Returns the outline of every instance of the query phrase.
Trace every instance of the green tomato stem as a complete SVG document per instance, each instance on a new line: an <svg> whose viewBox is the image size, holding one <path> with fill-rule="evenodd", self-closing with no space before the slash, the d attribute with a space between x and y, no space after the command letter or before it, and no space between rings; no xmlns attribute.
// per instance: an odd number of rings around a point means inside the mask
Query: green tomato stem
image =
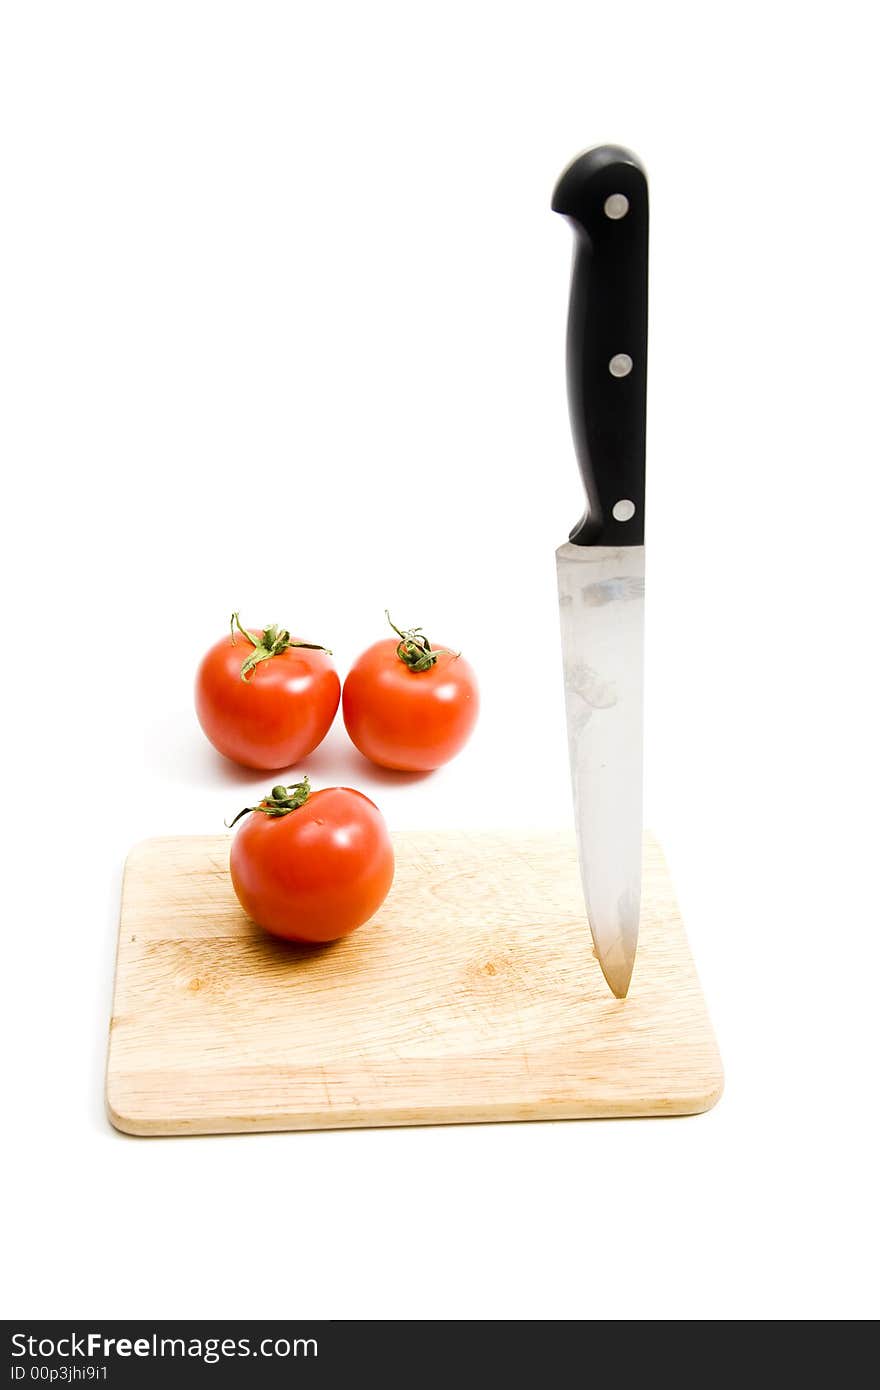
<svg viewBox="0 0 880 1390"><path fill-rule="evenodd" d="M307 802L311 790L308 776L304 775L301 781L288 787L282 784L276 785L266 797L255 807L245 807L235 816L232 822L224 822L230 830L244 816L256 811L261 812L271 818L282 817L299 808Z"/></svg>
<svg viewBox="0 0 880 1390"><path fill-rule="evenodd" d="M392 629L400 639L396 651L398 657L413 673L421 673L434 666L439 655L448 654L457 660L461 652L453 652L447 649L433 647L419 626L406 630L399 629L392 621L389 610L385 609L385 617Z"/></svg>
<svg viewBox="0 0 880 1390"><path fill-rule="evenodd" d="M247 683L248 677L258 664L292 648L302 648L322 651L331 656L333 651L321 645L297 640L292 638L288 630L279 628L274 624L267 626L259 637L252 632L244 628L240 621L239 612L234 612L231 617L230 626L232 645L236 644L236 628L254 648L242 664L240 676L242 681Z"/></svg>

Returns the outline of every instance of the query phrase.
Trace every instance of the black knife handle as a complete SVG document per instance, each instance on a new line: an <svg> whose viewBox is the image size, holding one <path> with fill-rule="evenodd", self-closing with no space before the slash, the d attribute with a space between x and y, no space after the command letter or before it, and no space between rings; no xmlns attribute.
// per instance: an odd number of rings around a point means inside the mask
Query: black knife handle
<svg viewBox="0 0 880 1390"><path fill-rule="evenodd" d="M587 496L586 514L569 536L574 545L640 546L644 541L648 264L648 193L645 173L636 156L619 146L601 146L583 153L570 164L557 183L551 207L568 218L576 232L567 335L568 398L574 444Z"/></svg>

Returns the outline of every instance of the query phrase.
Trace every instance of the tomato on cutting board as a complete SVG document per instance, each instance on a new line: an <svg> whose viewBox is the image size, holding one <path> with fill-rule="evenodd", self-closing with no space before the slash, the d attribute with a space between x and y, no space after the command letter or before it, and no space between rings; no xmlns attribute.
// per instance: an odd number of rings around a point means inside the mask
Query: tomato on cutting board
<svg viewBox="0 0 880 1390"><path fill-rule="evenodd" d="M401 631L386 616L397 637L379 641L367 649L352 666L343 686L343 717L349 736L362 754L379 765L401 771L430 771L444 764L458 754L474 729L479 710L479 694L474 670L460 654L431 644L419 628Z"/></svg>
<svg viewBox="0 0 880 1390"><path fill-rule="evenodd" d="M234 890L246 914L268 932L291 941L316 943L332 941L357 929L375 914L387 896L394 876L394 856L390 836L380 810L365 796L352 788L336 787L311 792L308 776L292 787L276 786L256 807L243 809L231 824L245 817L231 845L230 870Z"/></svg>
<svg viewBox="0 0 880 1390"><path fill-rule="evenodd" d="M196 712L204 733L219 752L239 764L261 770L289 768L313 751L326 735L334 719L340 700L340 681L327 649L292 637L288 630L273 626L247 631L234 613L231 624L231 635L220 640L206 653L197 671L195 691Z"/></svg>

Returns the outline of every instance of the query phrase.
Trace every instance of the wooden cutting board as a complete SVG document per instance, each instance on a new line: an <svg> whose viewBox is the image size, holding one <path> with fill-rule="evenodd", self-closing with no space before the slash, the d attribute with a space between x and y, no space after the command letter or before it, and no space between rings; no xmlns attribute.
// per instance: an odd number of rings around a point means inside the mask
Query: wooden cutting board
<svg viewBox="0 0 880 1390"><path fill-rule="evenodd" d="M612 998L590 949L572 837L563 834L411 833L396 835L397 876L386 904L372 922L338 943L322 947L294 946L270 938L248 920L238 905L227 873L230 836L146 840L131 851L125 871L107 1074L107 1105L113 1125L134 1135L158 1135L433 1123L687 1114L709 1109L720 1096L723 1070L662 855L647 839L641 941L630 994L624 1002Z"/></svg>

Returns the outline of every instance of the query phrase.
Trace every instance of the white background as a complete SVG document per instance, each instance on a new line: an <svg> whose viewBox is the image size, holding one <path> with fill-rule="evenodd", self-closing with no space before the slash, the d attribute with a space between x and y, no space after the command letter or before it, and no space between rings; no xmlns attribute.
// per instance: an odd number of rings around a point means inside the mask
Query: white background
<svg viewBox="0 0 880 1390"><path fill-rule="evenodd" d="M9 1315L805 1318L876 1315L876 805L878 172L875 49L864 4L197 4L8 4L0 33L4 703L5 1248ZM309 767L316 782L352 782L377 798L392 826L559 825L569 817L552 552L581 511L564 395L563 349L571 232L548 208L557 173L581 147L607 140L632 145L648 165L652 188L647 815L672 868L727 1069L719 1108L702 1118L136 1142L113 1133L102 1114L102 1086L121 866L129 844L152 833L212 832L267 781L222 765L198 732L190 704L194 664L237 606L252 625L275 619L334 647L341 669L382 630L383 607L465 650L483 678L483 720L468 752L440 775L408 785L369 770L336 729Z"/></svg>

